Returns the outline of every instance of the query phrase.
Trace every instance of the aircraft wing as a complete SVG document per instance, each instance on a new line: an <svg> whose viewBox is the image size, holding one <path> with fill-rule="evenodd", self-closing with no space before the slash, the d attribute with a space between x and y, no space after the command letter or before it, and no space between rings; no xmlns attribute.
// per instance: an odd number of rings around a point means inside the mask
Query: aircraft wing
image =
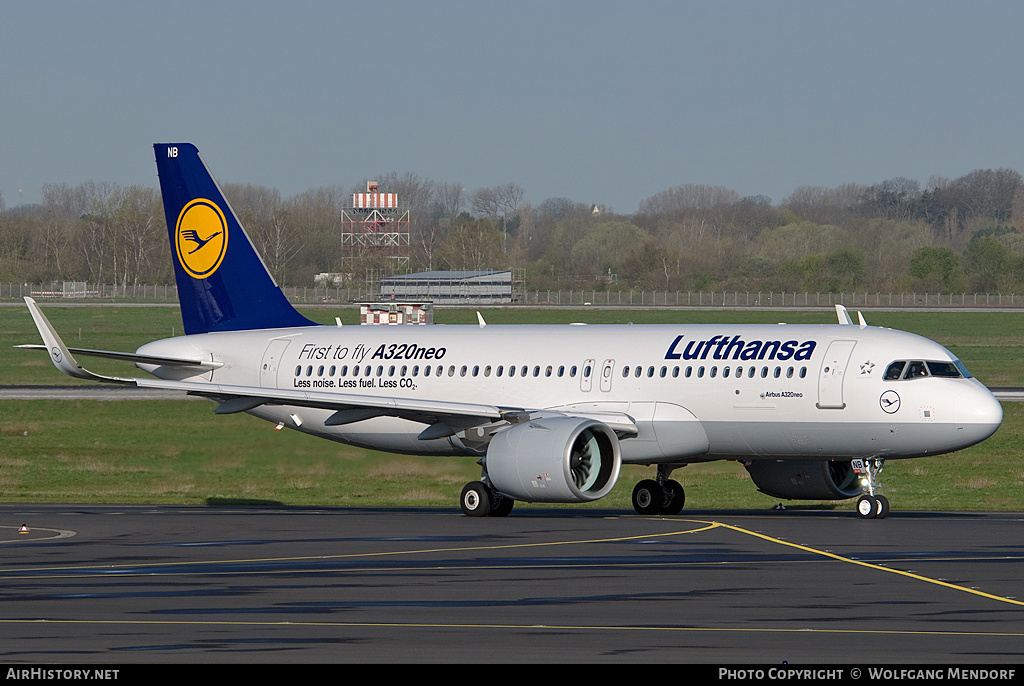
<svg viewBox="0 0 1024 686"><path fill-rule="evenodd" d="M149 364L161 366L180 366L193 367L205 370L210 370L222 367L224 363L207 360L202 360L195 358L175 358L114 351L108 351L68 347L68 352L75 355L91 356L137 363L142 364ZM48 350L47 346L40 344L25 344L14 346L21 349L40 350Z"/></svg>
<svg viewBox="0 0 1024 686"><path fill-rule="evenodd" d="M264 405L281 405L334 410L324 425L337 426L382 416L398 417L428 425L419 437L425 440L447 437L467 428L497 422L519 423L547 415L592 417L610 425L620 437L636 436L637 430L634 420L626 414L606 413L583 413L436 400L288 389L145 378L104 376L87 370L75 359L74 354L91 355L133 362L163 365L191 366L209 369L222 365L211 361L168 358L130 353L67 348L62 340L33 299L26 297L26 302L44 343L16 346L23 349L48 350L55 367L69 376L88 380L166 390L175 390L218 401L217 414L228 414L248 411Z"/></svg>
<svg viewBox="0 0 1024 686"><path fill-rule="evenodd" d="M382 416L397 417L429 425L418 436L424 440L448 437L468 428L503 421L514 424L550 416L569 416L595 419L609 426L621 438L635 437L639 432L634 419L627 414L603 412L570 412L548 409L531 409L471 403L340 393L152 379L132 379L138 387L181 391L219 401L215 414L228 414L247 411L263 405L282 405L334 410L333 414L323 423L327 426L337 426Z"/></svg>
<svg viewBox="0 0 1024 686"><path fill-rule="evenodd" d="M522 408L501 408L490 405L351 394L183 381L135 378L130 380L138 387L180 391L221 401L217 414L228 414L250 410L262 405L284 405L335 410L335 415L326 421L327 425L335 426L378 416L393 416L431 423L433 418L455 417L482 420L475 422L500 421L508 412L520 412Z"/></svg>
<svg viewBox="0 0 1024 686"><path fill-rule="evenodd" d="M52 361L59 370L72 377L95 381L169 390L176 390L221 401L216 412L223 414L246 411L264 405L289 405L335 410L334 414L326 421L327 425L341 425L378 416L396 416L428 424L429 437L441 437L469 427L501 420L506 414L520 412L523 408L500 408L488 405L324 392L125 377L104 376L87 370L75 359L74 354L93 355L141 363L182 365L209 368L222 365L208 361L158 357L146 355L68 348L32 298L25 297L26 303L44 343L16 346L25 349L48 350Z"/></svg>

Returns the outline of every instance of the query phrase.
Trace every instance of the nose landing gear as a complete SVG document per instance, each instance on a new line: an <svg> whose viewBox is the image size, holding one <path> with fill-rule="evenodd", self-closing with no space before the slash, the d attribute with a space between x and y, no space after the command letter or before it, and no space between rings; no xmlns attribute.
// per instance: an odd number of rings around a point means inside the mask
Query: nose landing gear
<svg viewBox="0 0 1024 686"><path fill-rule="evenodd" d="M884 518L888 515L890 507L888 499L883 495L874 493L880 484L876 480L876 476L881 472L884 461L880 457L863 460L853 460L851 464L855 472L863 475L866 493L857 500L857 515L865 519Z"/></svg>

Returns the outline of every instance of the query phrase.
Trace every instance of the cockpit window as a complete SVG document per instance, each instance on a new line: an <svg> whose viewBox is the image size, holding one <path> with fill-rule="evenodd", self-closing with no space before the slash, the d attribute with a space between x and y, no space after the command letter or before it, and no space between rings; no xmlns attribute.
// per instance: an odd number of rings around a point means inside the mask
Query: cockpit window
<svg viewBox="0 0 1024 686"><path fill-rule="evenodd" d="M960 372L954 363L950 362L928 361L927 366L929 371L932 376L940 377L957 378L961 376Z"/></svg>
<svg viewBox="0 0 1024 686"><path fill-rule="evenodd" d="M924 377L928 375L928 369L923 361L911 361L908 366L904 378L908 379Z"/></svg>
<svg viewBox="0 0 1024 686"><path fill-rule="evenodd" d="M950 361L926 361L917 360L913 361L900 361L892 362L887 368L883 380L892 381L902 379L907 380L932 376L943 378L972 378L971 375L959 360Z"/></svg>
<svg viewBox="0 0 1024 686"><path fill-rule="evenodd" d="M884 376L884 380L890 381L897 380L901 377L906 361L896 361L889 365Z"/></svg>

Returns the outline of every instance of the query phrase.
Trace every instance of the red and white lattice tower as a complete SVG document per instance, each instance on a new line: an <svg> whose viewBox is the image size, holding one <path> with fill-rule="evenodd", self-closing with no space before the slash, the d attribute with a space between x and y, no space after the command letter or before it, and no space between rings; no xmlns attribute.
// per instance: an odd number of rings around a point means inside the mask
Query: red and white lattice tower
<svg viewBox="0 0 1024 686"><path fill-rule="evenodd" d="M366 193L354 193L352 206L342 210L342 243L344 271L357 280L371 272L385 276L408 273L410 258L410 210L408 205L400 205L397 193L380 193L376 181L368 181Z"/></svg>

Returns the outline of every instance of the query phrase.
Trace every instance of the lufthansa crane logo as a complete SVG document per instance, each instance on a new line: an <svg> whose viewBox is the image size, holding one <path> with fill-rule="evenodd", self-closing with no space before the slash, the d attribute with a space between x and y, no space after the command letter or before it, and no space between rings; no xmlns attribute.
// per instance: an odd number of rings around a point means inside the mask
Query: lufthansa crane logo
<svg viewBox="0 0 1024 686"><path fill-rule="evenodd" d="M198 279L204 279L212 275L220 265L226 252L228 234L226 218L220 208L212 201L200 198L192 201L185 205L178 217L175 234L175 247L178 260L187 273Z"/></svg>
<svg viewBox="0 0 1024 686"><path fill-rule="evenodd" d="M886 390L880 397L880 406L883 411L889 414L892 414L898 411L900 407L900 399L897 393L892 390Z"/></svg>

